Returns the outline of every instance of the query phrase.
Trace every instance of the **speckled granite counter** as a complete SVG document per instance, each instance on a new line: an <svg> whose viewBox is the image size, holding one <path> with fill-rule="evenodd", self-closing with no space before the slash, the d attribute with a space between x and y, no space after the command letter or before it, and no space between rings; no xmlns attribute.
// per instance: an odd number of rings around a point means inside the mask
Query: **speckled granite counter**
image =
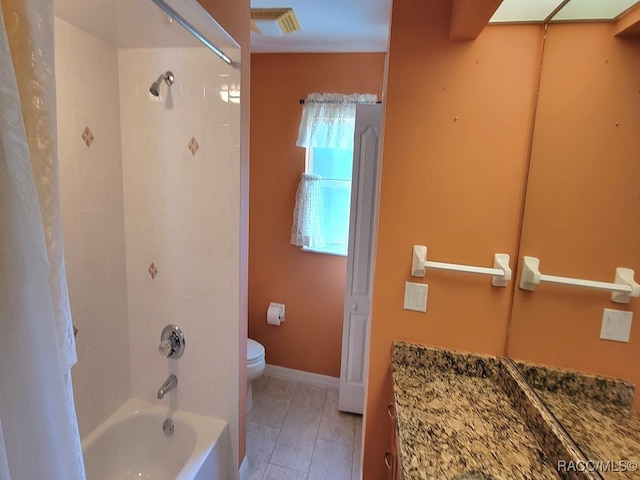
<svg viewBox="0 0 640 480"><path fill-rule="evenodd" d="M634 391L633 385L624 381L576 373L555 368L538 366L519 362L518 367L527 381L577 444L587 458L597 466L601 476L606 479L640 479L640 472L634 469L640 461L640 417L630 409Z"/></svg>
<svg viewBox="0 0 640 480"><path fill-rule="evenodd" d="M542 480L559 478L554 465L540 446L532 432L500 385L500 378L507 374L501 360L493 357L463 354L399 342L394 345L392 370L398 429L400 458L405 480L421 479L454 480L466 478L508 480Z"/></svg>

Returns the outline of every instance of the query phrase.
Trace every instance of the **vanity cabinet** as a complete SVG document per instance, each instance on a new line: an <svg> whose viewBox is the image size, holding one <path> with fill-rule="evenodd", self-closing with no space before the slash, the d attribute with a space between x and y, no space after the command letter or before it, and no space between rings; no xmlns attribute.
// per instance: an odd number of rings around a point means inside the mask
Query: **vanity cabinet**
<svg viewBox="0 0 640 480"><path fill-rule="evenodd" d="M397 419L395 407L395 402L390 402L387 407L387 412L390 418L390 444L389 448L385 453L385 463L388 469L387 480L403 480L402 467L400 461L398 436Z"/></svg>

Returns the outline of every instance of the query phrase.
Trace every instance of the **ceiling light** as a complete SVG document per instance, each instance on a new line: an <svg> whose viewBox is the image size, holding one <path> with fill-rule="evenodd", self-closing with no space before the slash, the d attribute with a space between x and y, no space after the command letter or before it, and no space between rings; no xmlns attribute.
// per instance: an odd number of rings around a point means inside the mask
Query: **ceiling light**
<svg viewBox="0 0 640 480"><path fill-rule="evenodd" d="M544 22L564 0L538 0L534 1L526 0L503 0L501 4L491 18L489 23L537 22Z"/></svg>
<svg viewBox="0 0 640 480"><path fill-rule="evenodd" d="M503 0L489 22L494 24L499 23L543 23L549 21L610 21L618 18L639 2L638 0L510 0Z"/></svg>
<svg viewBox="0 0 640 480"><path fill-rule="evenodd" d="M266 36L280 36L300 30L299 23L292 8L269 8L259 9L251 9L251 30Z"/></svg>
<svg viewBox="0 0 640 480"><path fill-rule="evenodd" d="M600 20L613 20L619 17L634 5L638 3L638 0L610 0L606 1L584 0L572 0L553 16L552 21Z"/></svg>

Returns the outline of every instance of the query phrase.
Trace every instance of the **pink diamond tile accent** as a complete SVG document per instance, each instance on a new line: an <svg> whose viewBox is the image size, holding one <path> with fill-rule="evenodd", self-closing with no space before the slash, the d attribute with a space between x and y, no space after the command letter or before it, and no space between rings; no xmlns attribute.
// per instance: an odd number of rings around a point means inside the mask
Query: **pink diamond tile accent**
<svg viewBox="0 0 640 480"><path fill-rule="evenodd" d="M195 155L200 147L195 137L192 137L192 138L189 143L188 148L192 155L195 156Z"/></svg>
<svg viewBox="0 0 640 480"><path fill-rule="evenodd" d="M93 142L95 138L92 132L88 126L83 130L82 135L81 134L83 140L87 146L88 147L90 147Z"/></svg>
<svg viewBox="0 0 640 480"><path fill-rule="evenodd" d="M152 262L148 269L148 272L152 279L156 279L155 278L158 273L158 270L154 263Z"/></svg>

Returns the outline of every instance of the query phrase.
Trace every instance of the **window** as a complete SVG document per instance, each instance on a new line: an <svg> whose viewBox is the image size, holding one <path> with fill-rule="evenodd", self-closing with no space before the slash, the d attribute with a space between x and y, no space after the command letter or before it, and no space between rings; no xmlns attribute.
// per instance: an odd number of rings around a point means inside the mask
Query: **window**
<svg viewBox="0 0 640 480"><path fill-rule="evenodd" d="M300 177L300 182L297 189L290 243L309 251L348 256L348 248L351 180L353 158L356 105L360 103L376 103L376 96L372 94L350 94L328 93L324 94L312 93L302 102L304 105L296 145L305 148L306 155L305 170Z"/></svg>
<svg viewBox="0 0 640 480"><path fill-rule="evenodd" d="M304 250L346 256L348 252L349 224L352 166L353 149L307 147L306 152L306 173L321 177L320 184L322 203L320 226L324 239L324 246L303 247Z"/></svg>

